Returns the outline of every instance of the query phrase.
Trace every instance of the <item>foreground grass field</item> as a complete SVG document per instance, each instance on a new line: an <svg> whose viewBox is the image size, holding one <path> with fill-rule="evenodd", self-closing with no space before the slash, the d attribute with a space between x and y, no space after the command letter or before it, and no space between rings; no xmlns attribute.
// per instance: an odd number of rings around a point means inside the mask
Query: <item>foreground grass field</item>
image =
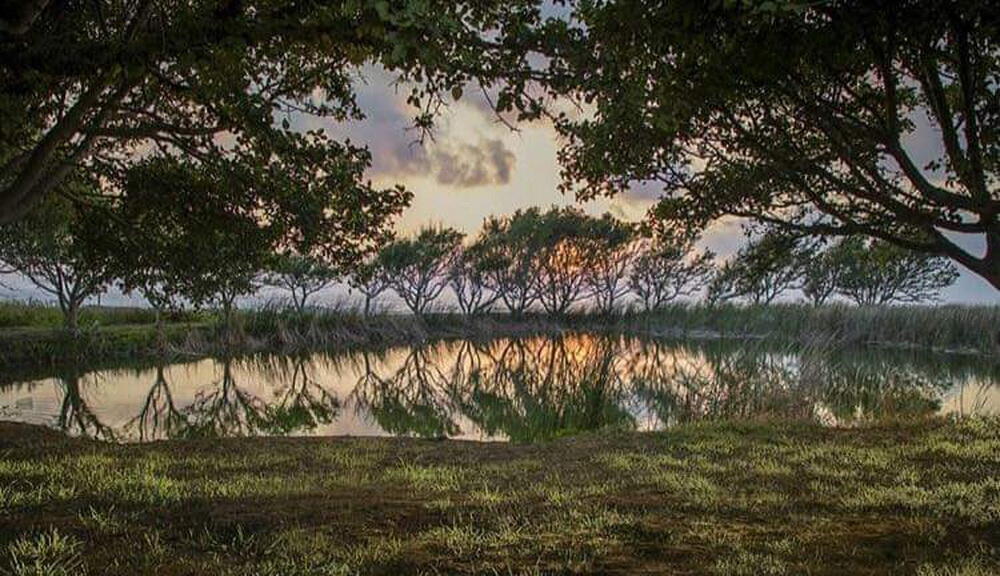
<svg viewBox="0 0 1000 576"><path fill-rule="evenodd" d="M0 569L12 574L484 574L855 574L986 575L1000 570L1000 420L980 419L960 422L935 421L836 431L803 424L704 424L683 426L664 433L627 433L569 438L533 446L396 439L241 439L116 446L64 438L44 429L0 423Z"/></svg>

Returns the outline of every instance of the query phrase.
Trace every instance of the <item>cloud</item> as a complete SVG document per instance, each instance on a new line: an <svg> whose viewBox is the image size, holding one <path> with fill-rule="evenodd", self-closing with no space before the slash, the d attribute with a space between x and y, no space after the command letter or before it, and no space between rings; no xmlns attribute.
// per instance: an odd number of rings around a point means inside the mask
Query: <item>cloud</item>
<svg viewBox="0 0 1000 576"><path fill-rule="evenodd" d="M373 163L369 173L374 176L384 176L398 179L408 177L431 177L439 184L463 188L468 188L487 185L501 185L509 183L516 163L516 155L499 139L481 138L477 144L432 142L419 143L402 140L377 142L370 145L373 155Z"/></svg>
<svg viewBox="0 0 1000 576"><path fill-rule="evenodd" d="M437 120L431 137L420 139L421 134L412 128L418 111L405 101L411 86L395 84L393 75L381 68L372 66L365 69L355 83L357 101L365 116L363 120L338 123L303 117L293 118L293 125L302 130L324 128L333 138L367 146L372 155L372 164L368 171L369 177L389 181L399 181L410 178L428 178L441 185L462 188L509 184L518 157L507 145L502 134L494 133L494 122L488 107L479 104L475 95L471 95ZM461 121L456 119L454 111L464 111Z"/></svg>
<svg viewBox="0 0 1000 576"><path fill-rule="evenodd" d="M623 200L630 203L649 205L659 200L663 195L663 184L655 181L642 181L632 183L626 191L622 195Z"/></svg>
<svg viewBox="0 0 1000 576"><path fill-rule="evenodd" d="M493 184L508 184L516 161L516 155L507 148L500 139L481 139L477 145L462 144L454 146L437 146L430 153L437 183L462 187L472 187Z"/></svg>

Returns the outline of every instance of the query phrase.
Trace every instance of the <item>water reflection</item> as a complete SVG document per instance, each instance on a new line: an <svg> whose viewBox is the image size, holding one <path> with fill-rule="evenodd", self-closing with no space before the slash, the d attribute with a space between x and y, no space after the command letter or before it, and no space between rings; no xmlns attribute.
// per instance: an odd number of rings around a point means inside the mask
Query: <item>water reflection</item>
<svg viewBox="0 0 1000 576"><path fill-rule="evenodd" d="M920 353L778 348L763 343L681 342L569 335L560 337L456 342L336 355L289 356L267 355L166 365L150 369L71 372L50 379L12 384L0 390L0 418L48 424L71 434L113 441L177 438L312 434L453 437L530 442L602 428L653 430L692 420L796 418L843 426L883 418L911 418L941 412L961 414L996 413L1000 407L1000 367L981 358L944 357Z"/></svg>

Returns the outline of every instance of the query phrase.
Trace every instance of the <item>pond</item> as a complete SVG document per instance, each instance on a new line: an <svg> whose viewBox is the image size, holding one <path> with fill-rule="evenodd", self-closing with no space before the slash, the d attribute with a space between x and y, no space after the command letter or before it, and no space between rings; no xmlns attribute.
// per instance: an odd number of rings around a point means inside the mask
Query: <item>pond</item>
<svg viewBox="0 0 1000 576"><path fill-rule="evenodd" d="M558 337L440 342L415 347L295 356L266 354L226 359L205 359L154 366L96 370L81 367L44 378L0 385L0 419L47 425L69 434L113 441L148 441L167 438L292 435L385 435L532 442L598 429L658 430L678 423L708 419L804 419L832 426L848 426L890 418L913 418L936 414L994 414L1000 412L1000 365L986 358L897 351L789 347L751 341L678 341L572 334Z"/></svg>

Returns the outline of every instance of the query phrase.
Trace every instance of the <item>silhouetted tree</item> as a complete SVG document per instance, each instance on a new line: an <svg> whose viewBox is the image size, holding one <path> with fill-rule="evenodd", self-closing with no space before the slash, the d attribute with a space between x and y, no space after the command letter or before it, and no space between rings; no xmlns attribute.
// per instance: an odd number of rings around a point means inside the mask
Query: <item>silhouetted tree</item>
<svg viewBox="0 0 1000 576"><path fill-rule="evenodd" d="M79 310L86 299L103 292L109 279L109 273L100 261L90 257L86 234L81 234L81 229L86 223L78 208L62 197L54 197L44 202L26 218L17 222L0 226L0 273L16 273L27 279L37 288L46 294L55 298L63 315L65 329L75 332L78 328Z"/></svg>
<svg viewBox="0 0 1000 576"><path fill-rule="evenodd" d="M509 217L490 217L485 220L481 231L474 244L479 254L479 264L486 286L500 297L511 314L519 315L529 310L538 299L539 279L537 252L540 246L539 232L542 215L538 208L519 210Z"/></svg>
<svg viewBox="0 0 1000 576"><path fill-rule="evenodd" d="M714 270L713 264L714 254L707 250L699 254L694 253L691 243L664 240L646 241L642 247L630 271L628 280L631 291L638 297L646 311L655 310L680 297L692 295L703 289L709 281Z"/></svg>
<svg viewBox="0 0 1000 576"><path fill-rule="evenodd" d="M814 305L818 306L827 302L837 291L837 286L844 267L842 260L843 251L838 249L838 243L823 250L817 242L800 251L802 277L801 290L806 298Z"/></svg>
<svg viewBox="0 0 1000 576"><path fill-rule="evenodd" d="M860 236L846 239L833 249L840 264L837 279L837 291L860 305L883 305L893 303L913 303L937 299L939 292L954 283L959 274L947 259L910 251L882 241L868 241Z"/></svg>
<svg viewBox="0 0 1000 576"><path fill-rule="evenodd" d="M720 266L708 286L708 299L711 303L734 298L744 298L755 304L768 304L784 291L794 288L800 283L802 274L797 238L778 232L769 230L740 249L734 257Z"/></svg>
<svg viewBox="0 0 1000 576"><path fill-rule="evenodd" d="M353 90L360 70L373 64L414 85L407 100L416 108L416 124L426 130L446 95L458 97L465 82L492 84L499 72L525 67L496 36L506 30L521 31L539 19L535 0L475 2L444 0L404 0L397 2L328 2L302 4L253 0L213 2L58 2L42 0L9 0L0 11L0 62L4 63L0 84L0 223L19 218L74 174L105 182L108 196L122 194L121 176L151 155L175 156L182 164L239 160L257 165L237 204L249 213L268 201L272 191L261 185L272 178L276 158L302 166L322 156L330 165L355 163L359 149L322 138L318 129L304 138L302 127L363 118ZM358 200L339 213L349 223L352 216L365 217L366 204ZM349 176L347 190L362 186L364 169Z"/></svg>
<svg viewBox="0 0 1000 576"><path fill-rule="evenodd" d="M469 247L461 248L449 271L449 283L456 297L460 309L463 314L470 315L482 314L489 311L500 298L500 294L490 289L487 284L486 275L491 264L486 258L482 245L474 244Z"/></svg>
<svg viewBox="0 0 1000 576"><path fill-rule="evenodd" d="M384 248L379 257L384 268L390 285L413 313L419 316L424 314L447 286L449 281L448 273L459 252L462 240L462 234L450 228L422 228L414 238L397 239Z"/></svg>
<svg viewBox="0 0 1000 576"><path fill-rule="evenodd" d="M532 257L536 259L536 272L538 276L538 299L547 313L562 314L583 297L590 258L588 238L590 232L588 217L577 208L553 208L541 215L535 234L534 253Z"/></svg>
<svg viewBox="0 0 1000 576"><path fill-rule="evenodd" d="M598 310L606 314L614 312L618 300L629 292L627 277L638 253L634 226L617 219L606 213L600 219L590 219L586 236L586 265L584 273L584 282L590 295L594 300Z"/></svg>
<svg viewBox="0 0 1000 576"><path fill-rule="evenodd" d="M363 314L368 317L372 312L372 307L383 293L391 287L387 270L383 265L380 255L373 255L356 265L347 277L348 284L351 290L355 290L363 295Z"/></svg>
<svg viewBox="0 0 1000 576"><path fill-rule="evenodd" d="M337 271L317 258L295 254L279 254L271 258L262 279L262 284L282 289L290 293L294 308L299 313L304 312L309 297L331 285L339 276Z"/></svg>
<svg viewBox="0 0 1000 576"><path fill-rule="evenodd" d="M651 214L665 227L699 231L724 215L742 217L799 234L866 235L915 252L949 257L1000 289L1000 116L996 112L999 40L995 2L923 0L907 2L806 2L798 0L708 3L698 0L652 2L614 1L575 3L572 16L578 25L568 27L555 20L549 24L548 73L538 73L555 91L584 100L592 114L561 117L557 125L567 143L561 151L566 190L578 190L581 198L625 192L637 181L663 184L662 200ZM956 236L980 239L982 250L957 241Z"/></svg>

